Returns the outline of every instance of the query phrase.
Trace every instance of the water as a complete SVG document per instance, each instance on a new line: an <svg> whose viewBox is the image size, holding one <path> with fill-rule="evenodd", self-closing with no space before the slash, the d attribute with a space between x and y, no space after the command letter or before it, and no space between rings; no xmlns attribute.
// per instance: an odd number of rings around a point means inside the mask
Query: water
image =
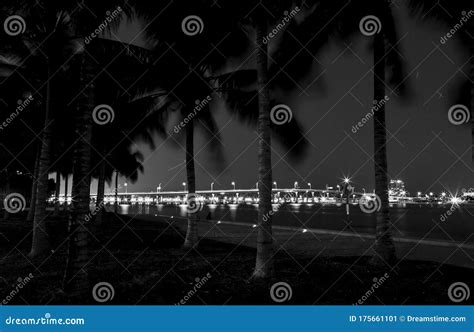
<svg viewBox="0 0 474 332"><path fill-rule="evenodd" d="M440 205L408 204L406 205L393 205L390 210L391 219L393 224L393 235L398 237L431 239L474 243L474 204L465 204L457 206L448 205ZM368 214L361 211L358 205L350 205L350 217L346 217L345 205L297 204L287 204L280 206L274 204L273 224L277 225L301 228L309 228L373 234L375 229L375 214ZM199 215L201 219L244 222L253 224L257 223L257 204L229 204L225 205L219 204L210 204L204 206ZM121 214L137 214L186 217L186 205L120 205Z"/></svg>

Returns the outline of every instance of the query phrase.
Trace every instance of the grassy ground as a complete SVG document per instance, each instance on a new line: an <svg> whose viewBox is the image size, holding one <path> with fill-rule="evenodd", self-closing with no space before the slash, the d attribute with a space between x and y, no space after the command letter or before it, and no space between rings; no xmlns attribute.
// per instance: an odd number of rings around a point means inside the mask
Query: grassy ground
<svg viewBox="0 0 474 332"><path fill-rule="evenodd" d="M87 269L90 275L91 285L104 281L113 285L116 294L109 304L176 304L182 301L188 304L275 304L270 295L270 287L277 282L286 282L292 287L292 297L283 304L354 304L373 288L374 278L378 278L378 288L366 298L363 304L452 304L447 295L447 288L454 282L464 280L474 280L474 270L419 261L404 261L394 270L369 266L369 257L350 257L318 258L279 252L275 256L276 277L262 282L249 279L254 265L255 249L209 240L202 240L197 250L181 249L184 233L165 220L149 221L133 219L129 217L108 215L108 221L99 229L92 230L94 235L91 239L91 261ZM27 257L31 241L31 225L21 219L0 221L0 303L17 286L18 280L31 274L35 277L9 300L7 304L97 304L90 293L80 298L71 298L61 291L63 272L66 262L66 248L67 218L53 218L47 223L55 251L46 259L31 261ZM195 294L189 295L197 283L201 286ZM380 279L386 272L389 277L383 283ZM474 303L472 298L462 304Z"/></svg>

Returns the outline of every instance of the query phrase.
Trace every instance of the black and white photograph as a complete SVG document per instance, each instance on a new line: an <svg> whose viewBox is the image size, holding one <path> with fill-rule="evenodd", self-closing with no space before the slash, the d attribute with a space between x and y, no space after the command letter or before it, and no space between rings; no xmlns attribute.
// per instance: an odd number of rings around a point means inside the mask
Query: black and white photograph
<svg viewBox="0 0 474 332"><path fill-rule="evenodd" d="M355 307L377 305L436 305L465 306L474 304L474 110L474 2L470 0L0 0L0 302L2 306L51 305L105 305L229 306L244 305L295 306L346 305Z"/></svg>

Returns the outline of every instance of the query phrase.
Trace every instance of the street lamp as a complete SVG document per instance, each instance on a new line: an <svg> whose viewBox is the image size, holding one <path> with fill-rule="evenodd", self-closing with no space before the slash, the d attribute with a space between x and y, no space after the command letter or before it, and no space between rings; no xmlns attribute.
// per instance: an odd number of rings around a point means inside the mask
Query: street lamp
<svg viewBox="0 0 474 332"><path fill-rule="evenodd" d="M127 193L127 188L128 184L126 182L124 183L125 189L125 193Z"/></svg>
<svg viewBox="0 0 474 332"><path fill-rule="evenodd" d="M420 197L422 193L421 192L417 192L417 196Z"/></svg>
<svg viewBox="0 0 474 332"><path fill-rule="evenodd" d="M157 188L157 192L160 192L161 190L161 184L160 182Z"/></svg>
<svg viewBox="0 0 474 332"><path fill-rule="evenodd" d="M233 187L234 192L236 190L235 186L235 182L233 181L232 180L231 184Z"/></svg>
<svg viewBox="0 0 474 332"><path fill-rule="evenodd" d="M256 188L258 191L258 182L256 182Z"/></svg>
<svg viewBox="0 0 474 332"><path fill-rule="evenodd" d="M298 186L298 182L296 180L294 183L294 187L296 190Z"/></svg>
<svg viewBox="0 0 474 332"><path fill-rule="evenodd" d="M182 184L184 189L182 190L186 191L186 182L183 182Z"/></svg>
<svg viewBox="0 0 474 332"><path fill-rule="evenodd" d="M309 189L311 189L311 183L308 182Z"/></svg>
<svg viewBox="0 0 474 332"><path fill-rule="evenodd" d="M273 184L275 187L276 190L277 188L277 183L278 182L274 181Z"/></svg>
<svg viewBox="0 0 474 332"><path fill-rule="evenodd" d="M211 185L211 191L213 191L214 182L212 182Z"/></svg>
<svg viewBox="0 0 474 332"><path fill-rule="evenodd" d="M350 179L346 177L344 179L344 183L348 184L350 181Z"/></svg>
<svg viewBox="0 0 474 332"><path fill-rule="evenodd" d="M366 194L366 189L364 188L362 188L364 195Z"/></svg>

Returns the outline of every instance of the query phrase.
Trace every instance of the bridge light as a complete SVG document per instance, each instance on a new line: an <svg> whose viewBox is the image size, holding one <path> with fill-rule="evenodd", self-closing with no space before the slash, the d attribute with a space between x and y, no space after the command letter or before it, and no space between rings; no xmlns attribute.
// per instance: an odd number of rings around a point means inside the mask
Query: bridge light
<svg viewBox="0 0 474 332"><path fill-rule="evenodd" d="M235 183L233 180L231 183L232 187L233 185L233 190L236 190Z"/></svg>

